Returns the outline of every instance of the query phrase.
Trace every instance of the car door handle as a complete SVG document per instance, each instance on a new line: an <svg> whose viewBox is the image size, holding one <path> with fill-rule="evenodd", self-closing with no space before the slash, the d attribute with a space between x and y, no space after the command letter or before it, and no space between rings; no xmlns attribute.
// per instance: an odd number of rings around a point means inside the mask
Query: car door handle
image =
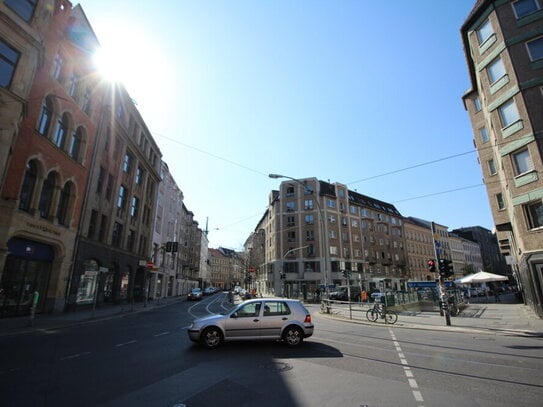
<svg viewBox="0 0 543 407"><path fill-rule="evenodd" d="M285 321L289 319L287 317L283 317L282 320Z"/></svg>
<svg viewBox="0 0 543 407"><path fill-rule="evenodd" d="M259 322L259 319L254 319L253 322Z"/></svg>

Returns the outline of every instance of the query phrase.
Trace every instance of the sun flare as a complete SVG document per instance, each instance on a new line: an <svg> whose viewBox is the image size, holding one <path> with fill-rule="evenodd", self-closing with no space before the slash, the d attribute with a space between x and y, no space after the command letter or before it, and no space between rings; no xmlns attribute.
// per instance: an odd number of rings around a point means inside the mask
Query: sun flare
<svg viewBox="0 0 543 407"><path fill-rule="evenodd" d="M100 76L105 80L113 82L122 83L135 100L155 98L158 90L164 87L166 82L171 75L168 71L167 59L161 50L160 43L140 30L134 30L127 27L122 28L117 24L111 28L104 28L101 33L104 38L101 42L101 48L94 54L94 60Z"/></svg>

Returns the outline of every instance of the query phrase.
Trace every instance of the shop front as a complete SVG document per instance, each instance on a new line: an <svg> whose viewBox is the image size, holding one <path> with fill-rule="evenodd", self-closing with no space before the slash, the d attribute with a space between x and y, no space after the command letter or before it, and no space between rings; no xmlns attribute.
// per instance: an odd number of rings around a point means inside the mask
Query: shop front
<svg viewBox="0 0 543 407"><path fill-rule="evenodd" d="M42 243L17 237L13 237L7 242L8 252L0 284L0 317L29 315L33 301L37 301L36 312L43 312L46 302L54 256L54 251L52 246Z"/></svg>

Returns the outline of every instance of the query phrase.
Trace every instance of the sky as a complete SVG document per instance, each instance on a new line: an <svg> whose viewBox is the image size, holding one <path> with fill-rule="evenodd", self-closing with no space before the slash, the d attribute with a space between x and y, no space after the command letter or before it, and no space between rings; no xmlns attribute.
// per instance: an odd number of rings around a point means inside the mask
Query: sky
<svg viewBox="0 0 543 407"><path fill-rule="evenodd" d="M240 250L266 210L270 192L279 188L281 180L268 178L270 173L346 184L351 190L395 205L401 214L436 222L450 229L477 225L493 230L493 221L474 146L471 125L461 97L471 87L459 29L476 1L397 0L383 1L357 0L165 0L158 2L139 0L83 0L79 1L104 51L109 51L108 62L122 80L161 150L163 158L184 195L184 202L204 231L208 227L209 246Z"/></svg>

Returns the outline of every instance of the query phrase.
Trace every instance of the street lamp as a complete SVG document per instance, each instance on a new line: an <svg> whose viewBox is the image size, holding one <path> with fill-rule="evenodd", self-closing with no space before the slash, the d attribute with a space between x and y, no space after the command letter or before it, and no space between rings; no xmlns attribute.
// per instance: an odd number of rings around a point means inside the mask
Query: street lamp
<svg viewBox="0 0 543 407"><path fill-rule="evenodd" d="M327 274L328 262L328 250L325 243L325 233L324 214L321 205L320 205L318 196L317 195L315 200L319 213L319 217L321 226L319 228L319 236L320 234L319 244L320 254L321 252L324 259L324 265L323 274L324 278L325 292L327 292L328 288L328 278ZM300 185L306 190L308 189L306 185L299 180L295 178L289 176L278 174L269 174L269 178L276 179L284 178L292 180Z"/></svg>

